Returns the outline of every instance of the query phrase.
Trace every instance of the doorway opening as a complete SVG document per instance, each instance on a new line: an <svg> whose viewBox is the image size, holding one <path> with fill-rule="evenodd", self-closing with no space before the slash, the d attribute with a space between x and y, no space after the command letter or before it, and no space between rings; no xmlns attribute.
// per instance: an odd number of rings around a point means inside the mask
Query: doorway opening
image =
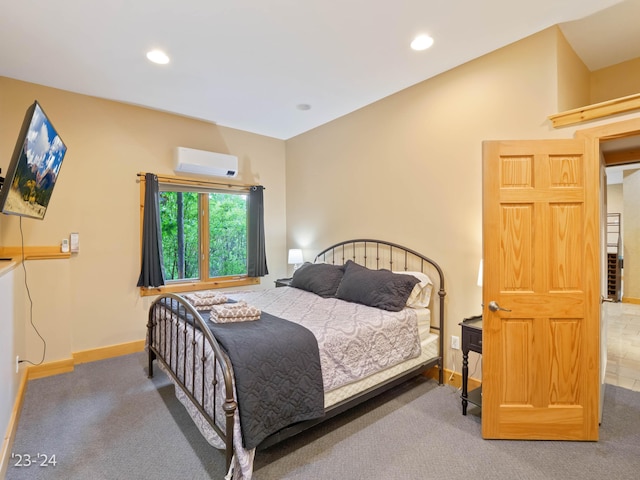
<svg viewBox="0 0 640 480"><path fill-rule="evenodd" d="M640 226L640 193L636 193L640 184L640 135L631 134L613 140L600 140L600 152L606 166L606 193L607 219L605 232L607 263L606 268L607 296L610 303L605 303L602 314L607 317L601 320L606 325L607 351L605 382L634 390L640 391L640 237L638 233Z"/></svg>

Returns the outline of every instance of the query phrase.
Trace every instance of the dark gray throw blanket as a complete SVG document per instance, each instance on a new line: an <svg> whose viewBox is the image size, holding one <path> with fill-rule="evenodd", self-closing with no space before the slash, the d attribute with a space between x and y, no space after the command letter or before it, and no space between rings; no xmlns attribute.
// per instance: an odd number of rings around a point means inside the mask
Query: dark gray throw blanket
<svg viewBox="0 0 640 480"><path fill-rule="evenodd" d="M260 320L231 323L215 323L208 320L205 312L201 312L216 339L229 356L233 367L244 447L251 450L268 436L294 423L324 416L324 392L317 340L309 330L300 325L262 312Z"/></svg>

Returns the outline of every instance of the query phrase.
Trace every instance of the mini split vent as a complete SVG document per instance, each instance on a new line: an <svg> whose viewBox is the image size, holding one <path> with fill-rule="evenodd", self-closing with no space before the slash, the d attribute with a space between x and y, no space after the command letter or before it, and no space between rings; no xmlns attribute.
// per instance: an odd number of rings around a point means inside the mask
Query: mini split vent
<svg viewBox="0 0 640 480"><path fill-rule="evenodd" d="M238 172L238 157L231 155L199 150L183 147L177 147L175 153L175 165L174 169L176 173L186 173L200 175L224 177L236 177Z"/></svg>

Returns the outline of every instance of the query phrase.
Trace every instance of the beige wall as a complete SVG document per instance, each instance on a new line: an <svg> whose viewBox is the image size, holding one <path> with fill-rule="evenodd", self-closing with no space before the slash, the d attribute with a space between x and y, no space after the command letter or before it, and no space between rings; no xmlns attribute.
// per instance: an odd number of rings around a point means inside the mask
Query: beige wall
<svg viewBox="0 0 640 480"><path fill-rule="evenodd" d="M626 96L640 93L640 58L620 63L591 73L591 103L598 103L604 101Z"/></svg>
<svg viewBox="0 0 640 480"><path fill-rule="evenodd" d="M481 313L481 290L476 284L482 242L481 183L482 141L492 139L522 139L573 136L571 131L553 131L546 117L557 111L557 54L560 31L553 28L466 64L287 141L287 224L288 246L304 248L306 259L323 246L352 237L370 237L388 239L425 253L440 263L446 275L448 328L445 344L449 345L449 335L461 333L458 324L465 316ZM452 355L448 353L446 365L450 369Z"/></svg>
<svg viewBox="0 0 640 480"><path fill-rule="evenodd" d="M558 73L557 77L558 83L558 112L570 110L587 105L591 103L590 94L590 83L591 75L588 69L577 55L571 46L566 40L562 33L558 31Z"/></svg>
<svg viewBox="0 0 640 480"><path fill-rule="evenodd" d="M623 210L622 220L624 227L624 243L623 248L624 252L623 287L623 301L627 301L631 300L635 302L640 302L640 207L640 169L625 171L623 181L623 201L624 205Z"/></svg>
<svg viewBox="0 0 640 480"><path fill-rule="evenodd" d="M621 183L607 185L607 213L623 213L623 184Z"/></svg>
<svg viewBox="0 0 640 480"><path fill-rule="evenodd" d="M266 187L265 200L266 245L271 275L263 279L262 286L272 286L273 279L286 274L285 227L285 148L284 141L218 126L204 122L0 77L0 167L6 170L26 108L37 98L69 148L45 220L22 219L24 242L27 246L57 245L72 232L80 232L80 252L67 260L26 261L30 291L34 303L32 319L47 342L46 362L69 358L73 352L144 339L147 309L152 297L140 298L136 284L139 273L140 221L138 171L172 174L172 150L176 145L237 155L240 163L239 182L260 183ZM19 218L0 215L0 246L20 245ZM28 315L23 315L21 326L27 339L25 350L17 353L38 361L42 353L42 344L29 325ZM20 309L26 300L22 286L15 294Z"/></svg>

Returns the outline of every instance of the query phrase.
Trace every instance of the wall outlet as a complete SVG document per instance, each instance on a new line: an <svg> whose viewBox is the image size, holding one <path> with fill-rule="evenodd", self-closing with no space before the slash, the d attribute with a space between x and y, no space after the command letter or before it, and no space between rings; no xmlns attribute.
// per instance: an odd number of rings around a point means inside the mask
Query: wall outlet
<svg viewBox="0 0 640 480"><path fill-rule="evenodd" d="M452 335L451 338L451 348L457 350L461 349L460 348L460 338L457 336Z"/></svg>

